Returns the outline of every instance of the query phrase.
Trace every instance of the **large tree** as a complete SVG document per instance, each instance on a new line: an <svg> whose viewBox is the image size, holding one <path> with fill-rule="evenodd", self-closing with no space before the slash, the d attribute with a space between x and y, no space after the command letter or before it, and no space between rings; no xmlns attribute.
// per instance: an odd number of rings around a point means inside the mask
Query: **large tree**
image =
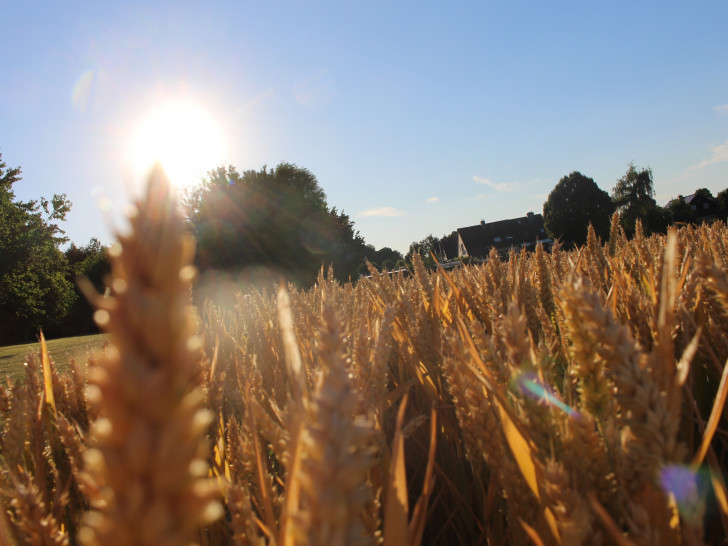
<svg viewBox="0 0 728 546"><path fill-rule="evenodd" d="M202 270L237 272L260 266L277 272L302 286L312 285L321 266L333 265L336 276L342 281L358 274L359 266L365 255L365 242L355 229L349 216L335 208L329 209L325 194L314 175L308 170L289 163L281 163L273 169L263 168L259 171L251 170L240 173L232 166L211 171L201 185L188 195L186 201L190 223L198 241L198 264Z"/></svg>
<svg viewBox="0 0 728 546"><path fill-rule="evenodd" d="M64 233L54 221L63 221L71 206L65 195L54 195L50 201L43 198L26 202L16 201L12 186L21 180L21 168L7 168L0 155L0 344L16 343L33 340L41 328L52 328L62 322L74 300L73 288L67 277L67 262L59 247L66 240Z"/></svg>
<svg viewBox="0 0 728 546"><path fill-rule="evenodd" d="M600 189L592 178L587 177L579 172L575 171L567 176L563 177L550 193L547 200L544 204L543 213L545 228L550 237L560 240L566 246L580 246L586 242L589 223L593 226L597 235L604 239L608 237L610 225L610 218L613 211L612 203L608 193Z"/></svg>
<svg viewBox="0 0 728 546"><path fill-rule="evenodd" d="M640 219L646 234L664 231L667 223L665 210L658 206L654 198L655 194L651 168L646 168L638 170L631 162L624 176L619 179L612 192L612 199L621 217L622 225L626 233L631 236L634 232L636 219Z"/></svg>

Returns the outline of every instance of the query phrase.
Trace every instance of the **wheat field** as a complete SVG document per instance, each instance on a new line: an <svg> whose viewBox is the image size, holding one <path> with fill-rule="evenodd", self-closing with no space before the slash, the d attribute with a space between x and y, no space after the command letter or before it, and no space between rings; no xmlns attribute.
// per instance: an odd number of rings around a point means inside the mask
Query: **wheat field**
<svg viewBox="0 0 728 546"><path fill-rule="evenodd" d="M194 248L162 172L156 172L130 221L130 230L111 251L113 270L105 298L86 290L97 308L95 319L108 334L110 343L86 362L71 361L69 373L59 373L45 346L27 359L25 380L0 385L1 481L0 544L182 545L515 544L723 544L728 536L726 386L728 350L728 229L721 223L676 229L663 236L625 238L615 214L609 241L602 244L590 230L588 244L576 251L523 252L448 273L428 273L416 258L411 276L373 274L355 284L340 284L323 271L313 289L300 291L282 281L274 291L243 289L193 308Z"/></svg>

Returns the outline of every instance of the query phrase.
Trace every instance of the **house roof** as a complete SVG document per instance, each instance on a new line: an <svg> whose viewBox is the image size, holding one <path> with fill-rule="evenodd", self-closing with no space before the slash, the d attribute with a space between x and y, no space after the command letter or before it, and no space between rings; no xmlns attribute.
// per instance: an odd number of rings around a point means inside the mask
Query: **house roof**
<svg viewBox="0 0 728 546"><path fill-rule="evenodd" d="M693 201L700 204L700 201L707 201L711 203L715 203L715 198L711 198L703 196L699 193L695 193L686 196L679 196L679 197L668 202L666 206L669 208L673 203L677 203L680 199L682 197L682 199L687 205L693 204Z"/></svg>
<svg viewBox="0 0 728 546"><path fill-rule="evenodd" d="M472 256L486 257L492 246L499 250L507 249L512 246L535 245L538 240L545 240L549 239L545 231L542 215L530 213L523 217L478 224L474 226L459 228L457 232L468 254Z"/></svg>

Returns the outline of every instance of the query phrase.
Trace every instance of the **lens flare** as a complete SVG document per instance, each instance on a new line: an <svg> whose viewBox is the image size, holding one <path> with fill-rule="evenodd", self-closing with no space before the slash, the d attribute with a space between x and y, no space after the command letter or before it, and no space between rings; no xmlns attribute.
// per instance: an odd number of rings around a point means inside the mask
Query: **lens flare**
<svg viewBox="0 0 728 546"><path fill-rule="evenodd" d="M338 242L336 234L325 216L313 215L306 218L301 222L300 233L301 240L306 249L313 254L325 254L335 249Z"/></svg>
<svg viewBox="0 0 728 546"><path fill-rule="evenodd" d="M293 90L296 101L302 106L309 108L316 109L324 107L331 103L335 98L337 94L337 87L336 82L328 70L320 70L307 78L299 81L295 84Z"/></svg>
<svg viewBox="0 0 728 546"><path fill-rule="evenodd" d="M701 518L705 509L704 496L699 491L705 487L703 482L707 479L701 472L684 465L666 465L660 470L659 477L660 484L665 492L673 496L677 505L678 511L682 517L690 521Z"/></svg>
<svg viewBox="0 0 728 546"><path fill-rule="evenodd" d="M112 205L111 201L100 186L96 186L92 189L91 193L98 209L103 212L107 212L111 210Z"/></svg>
<svg viewBox="0 0 728 546"><path fill-rule="evenodd" d="M77 111L82 113L86 111L89 105L92 93L92 91L96 78L96 74L93 69L89 69L79 76L71 91L71 100L72 108Z"/></svg>
<svg viewBox="0 0 728 546"><path fill-rule="evenodd" d="M561 410L572 418L579 418L579 413L575 410L566 404L556 396L548 386L543 384L535 373L530 373L526 372L521 374L516 378L516 382L521 392L534 398L545 402Z"/></svg>

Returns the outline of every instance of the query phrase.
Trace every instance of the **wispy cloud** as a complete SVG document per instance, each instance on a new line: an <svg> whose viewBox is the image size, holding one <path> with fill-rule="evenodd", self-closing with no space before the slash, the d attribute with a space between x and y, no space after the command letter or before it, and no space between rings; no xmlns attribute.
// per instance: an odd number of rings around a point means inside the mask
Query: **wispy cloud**
<svg viewBox="0 0 728 546"><path fill-rule="evenodd" d="M718 114L719 114L723 115L728 114L728 103L725 104L714 106L714 111Z"/></svg>
<svg viewBox="0 0 728 546"><path fill-rule="evenodd" d="M687 170L698 170L710 165L728 161L728 140L717 146L712 147L710 157L691 167Z"/></svg>
<svg viewBox="0 0 728 546"><path fill-rule="evenodd" d="M377 216L384 217L394 217L403 216L406 214L400 210L393 207L385 206L366 210L359 213L360 216L365 217Z"/></svg>
<svg viewBox="0 0 728 546"><path fill-rule="evenodd" d="M440 200L439 197L434 196L429 198L425 201L428 203L435 203L439 201Z"/></svg>
<svg viewBox="0 0 728 546"><path fill-rule="evenodd" d="M489 179L476 176L473 176L472 179L477 182L492 188L499 192L510 192L515 191L516 187L519 183L518 182L502 183L504 182L498 183L494 182Z"/></svg>

